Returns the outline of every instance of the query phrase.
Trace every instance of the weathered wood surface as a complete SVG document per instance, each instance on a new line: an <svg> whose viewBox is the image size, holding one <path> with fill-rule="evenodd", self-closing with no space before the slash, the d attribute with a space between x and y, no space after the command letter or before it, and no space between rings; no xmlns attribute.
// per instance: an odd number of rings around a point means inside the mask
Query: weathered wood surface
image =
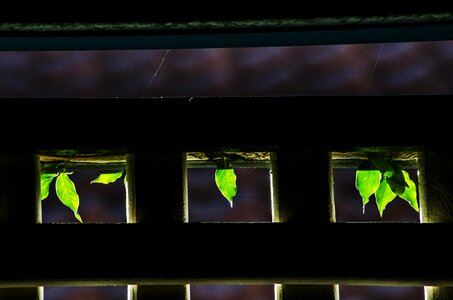
<svg viewBox="0 0 453 300"><path fill-rule="evenodd" d="M20 226L33 224L41 222L41 204L39 198L39 181L38 160L37 156L31 154L25 155L10 155L0 155L0 223L12 226ZM17 300L42 300L42 288L35 287L29 288L10 288L6 289L0 288L0 299ZM32 245L35 241L33 238L29 240L31 248L24 248L7 256L0 251L0 259L3 261L2 265L9 264L13 266L15 260L20 260L24 257L30 258L35 256L28 250L36 248L38 244ZM25 241L27 237L18 235L15 240L5 241L1 242L2 247L8 247L8 244L16 243L17 240ZM3 236L5 232L1 230Z"/></svg>
<svg viewBox="0 0 453 300"><path fill-rule="evenodd" d="M272 177L273 222L288 222L312 224L324 224L335 221L335 209L333 200L331 154L326 152L306 153L295 153L277 152L272 154L271 169Z"/></svg>
<svg viewBox="0 0 453 300"><path fill-rule="evenodd" d="M298 4L288 1L282 1L280 6L270 5L262 5L258 11L255 7L240 6L239 10L236 3L220 3L215 7L207 7L200 3L181 4L179 8L184 9L181 14L176 13L172 4L160 3L155 9L151 10L139 1L133 1L127 6L109 6L109 14L105 13L106 6L90 8L91 14L76 14L80 8L86 12L86 7L78 3L71 6L71 10L58 10L53 12L47 7L56 8L50 4L40 4L33 15L27 15L23 13L23 7L7 7L0 13L0 21L7 24L15 22L32 25L51 23L57 29L67 26L74 22L79 22L83 25L101 22L104 28L91 28L91 30L109 30L108 22L121 28L122 22L137 22L136 27L145 22L168 25L165 29L169 30L185 24L189 28L196 28L202 26L196 21L205 22L207 27L216 27L216 20L221 26L222 22L228 23L222 27L238 25L245 21L256 22L255 26L266 26L266 23L260 24L263 20L294 20L301 19L336 18L344 23L348 21L351 16L357 16L354 20L364 23L368 18L372 18L373 23L386 21L378 17L396 20L402 22L436 20L447 20L451 10L449 5L443 2L436 2L436 5L427 6L423 4L397 5L406 3L402 0L393 3L393 6L385 5L375 5L359 4L351 0L346 0L339 3L332 3L323 1L311 3L302 10ZM101 11L105 14L96 13ZM16 30L21 29L12 27Z"/></svg>
<svg viewBox="0 0 453 300"><path fill-rule="evenodd" d="M186 171L185 164L185 153L162 153L158 154L132 154L128 155L127 171L128 189L128 223L153 223L162 225L176 223L188 222L187 189Z"/></svg>
<svg viewBox="0 0 453 300"><path fill-rule="evenodd" d="M41 173L52 173L65 171L73 171L85 169L95 169L109 172L123 170L126 168L126 154L122 153L118 150L113 154L106 150L101 149L94 153L85 153L74 150L70 151L70 154L60 150L48 151L44 155L40 155L40 159ZM214 168L218 166L213 158L223 156L228 157L235 168L270 168L270 152L262 152L220 151L219 148L214 156L204 152L187 152L186 164L187 168ZM332 164L334 168L355 168L368 158L365 152L332 152ZM417 168L417 152L386 152L385 154L390 158L398 162L404 167ZM106 152L106 154L101 153Z"/></svg>
<svg viewBox="0 0 453 300"><path fill-rule="evenodd" d="M56 36L36 35L27 37L19 34L11 36L0 35L0 51L53 51L76 50L125 50L148 49L227 48L236 47L264 47L287 46L316 45L380 43L449 40L453 38L453 24L448 23L432 24L406 24L397 22L397 24L384 25L366 24L357 28L350 26L327 26L321 30L313 26L297 30L286 28L270 32L255 32L254 27L247 32L240 30L230 33L223 33L221 29L213 33L206 33L202 31L196 34L188 34L183 31L179 35L175 34L162 35L145 32L135 32L131 34L127 32L113 32L107 35L103 31L97 35L89 34L85 36L77 36L77 32L73 33L61 32Z"/></svg>
<svg viewBox="0 0 453 300"><path fill-rule="evenodd" d="M357 129L363 117L356 114L357 107L362 107L363 98L349 98L335 99L312 97L192 98L126 99L16 99L2 100L1 104L5 117L0 119L0 126L10 129L2 133L2 142L10 147L0 149L3 152L32 152L56 149L80 149L88 152L93 149L121 150L123 154L154 151L152 145L158 145L161 151L197 152L219 149L245 152L250 151L269 152L277 149L313 152L318 151L348 152L375 151L411 152L423 150L427 146L445 148L445 138L431 133L439 128L448 128L450 117L446 97L418 97L424 103L423 110L411 103L414 98L406 97L392 102L392 109L405 111L406 115L437 115L434 120L419 130L405 130L400 132L398 125L391 134L365 134L369 132L382 132L381 122L367 122L366 132L362 133ZM48 116L50 112L70 121L63 124L68 135L38 134L36 126L11 126L11 121L18 122L16 115L25 108L35 113L27 117L27 124L41 124L43 116ZM93 124L110 124L119 117L123 122L113 130L93 131ZM388 106L373 107L373 115L386 116L388 112ZM234 112L234 120L226 121L223 113L227 107L229 112ZM228 132L232 134L206 134L208 128L220 133ZM324 113L313 121L313 113L322 111ZM268 124L271 116L280 121Z"/></svg>
<svg viewBox="0 0 453 300"><path fill-rule="evenodd" d="M419 170L419 181L421 212L421 222L428 223L453 222L453 154L446 152L434 152L429 151L420 153Z"/></svg>
<svg viewBox="0 0 453 300"><path fill-rule="evenodd" d="M275 287L276 300L282 299L283 300L323 300L334 299L339 300L339 292L338 285L329 286L319 285L299 285L289 284L283 285L277 284Z"/></svg>
<svg viewBox="0 0 453 300"><path fill-rule="evenodd" d="M328 224L335 221L335 209L333 195L333 179L331 158L332 154L327 152L307 153L296 153L276 152L271 154L271 164L272 210L273 222L285 222L310 224L314 227L318 224ZM294 285L280 284L275 286L276 292L276 300L296 300L309 299L338 300L338 286L332 285ZM325 264L329 265L329 260L334 259L330 254L326 252ZM285 247L285 241L278 239L280 243ZM294 235L293 239L299 237Z"/></svg>
<svg viewBox="0 0 453 300"><path fill-rule="evenodd" d="M425 300L448 300L452 299L453 295L453 288L451 287L442 287L432 286L429 286L425 287Z"/></svg>
<svg viewBox="0 0 453 300"><path fill-rule="evenodd" d="M93 153L89 154L75 151L70 155L51 155L52 151L48 151L46 155L40 155L40 159L41 173L53 173L67 171L74 171L88 169L94 169L106 172L114 172L126 170L126 155L119 152L115 155L105 155ZM218 151L219 155L222 154L229 158L234 168L270 168L271 164L270 160L271 152L242 152ZM362 152L332 152L332 166L335 168L357 168L367 157L366 153ZM186 168L216 168L218 164L203 152L187 152ZM418 164L416 152L405 152L387 153L385 154L392 159L399 162L402 167L407 168L417 168ZM54 153L58 154L60 150L55 150Z"/></svg>
<svg viewBox="0 0 453 300"><path fill-rule="evenodd" d="M188 221L188 210L186 157L185 153L153 153L149 154L127 154L127 223L150 223L162 228L172 224L181 224ZM162 286L132 285L128 286L130 296L129 300L166 300L189 300L189 288L183 284L179 285ZM140 240L148 240L150 244L155 246L153 242L152 231L135 241L131 240L131 244L140 244ZM184 249L184 241L175 239L171 242L179 249ZM145 262L136 261L137 265L147 264ZM173 269L172 265L167 265L168 268ZM161 264L157 260L154 264ZM173 249L173 254L178 250Z"/></svg>
<svg viewBox="0 0 453 300"><path fill-rule="evenodd" d="M421 218L421 223L453 223L453 156L451 152L441 151L427 151L419 154L419 182ZM453 299L453 287L437 287L427 286L425 289L425 300L448 300ZM438 244L445 240L448 240L450 235L442 235L440 234L436 236ZM421 258L430 261L431 255L421 252ZM435 243L434 239L426 239L431 243Z"/></svg>
<svg viewBox="0 0 453 300"><path fill-rule="evenodd" d="M422 242L425 236L432 240L438 237L449 236L453 229L452 224L316 224L298 225L286 223L268 224L183 224L175 225L115 224L69 224L56 226L45 224L30 226L1 225L2 238L1 257L13 257L27 249L32 249L32 254L16 259L9 264L4 264L0 270L0 286L136 284L236 283L265 284L354 284L377 285L453 285L453 273L442 272L432 266L442 266L442 270L453 269L453 261L448 259L451 255L450 247L433 247L433 242ZM77 248L77 254L71 256L71 264L62 263L68 261L67 251L55 251L56 239L60 249L74 249L74 242L82 246ZM391 245L393 251L383 259L368 260L364 268L363 261L369 257L382 258L382 246ZM175 255L175 249L179 249L184 244L184 255ZM111 256L105 254L113 251L118 254L113 261ZM326 262L326 255L329 251L333 257ZM420 259L421 255L430 257L429 261ZM49 264L50 260L62 262L58 264ZM367 249L363 253L356 249Z"/></svg>
<svg viewBox="0 0 453 300"><path fill-rule="evenodd" d="M15 11L5 10L0 16L0 50L65 50L88 49L146 49L236 47L300 45L315 44L398 42L411 41L452 39L453 15L450 8L444 3L420 8L409 6L403 2L400 9L393 5L377 5L361 6L351 1L348 5L343 1L339 3L313 3L301 9L292 3L280 4L281 8L260 5L259 11L255 7L252 12L241 6L239 10L230 5L216 5L215 9L200 7L192 3L185 9L177 7L186 13L182 16L175 15L173 7L155 9L141 8L141 3L116 8L112 6L108 6L109 13L105 13L105 8L96 14L90 6L90 14L83 5L72 6L70 10L55 12L53 7L47 11L40 5L33 16L24 16L22 9ZM85 11L71 16L78 8ZM234 9L234 13L225 13L230 9Z"/></svg>
<svg viewBox="0 0 453 300"><path fill-rule="evenodd" d="M41 222L41 203L39 200L39 165L37 155L27 154L21 155L7 154L5 155L0 155L0 223L31 224Z"/></svg>
<svg viewBox="0 0 453 300"><path fill-rule="evenodd" d="M128 300L179 300L177 299L186 300L190 300L189 296L190 292L188 285L142 285L138 286L134 285L132 286L128 286L128 294L129 292Z"/></svg>
<svg viewBox="0 0 453 300"><path fill-rule="evenodd" d="M0 288L0 299L11 300L44 300L43 289L43 287L23 287L21 288Z"/></svg>

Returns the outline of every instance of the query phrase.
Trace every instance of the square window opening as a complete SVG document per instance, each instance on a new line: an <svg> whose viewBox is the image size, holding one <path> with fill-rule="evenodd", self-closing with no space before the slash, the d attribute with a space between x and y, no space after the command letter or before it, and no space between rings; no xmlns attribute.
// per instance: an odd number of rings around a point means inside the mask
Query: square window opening
<svg viewBox="0 0 453 300"><path fill-rule="evenodd" d="M368 202L364 207L362 198L358 188L356 186L357 169L375 169L377 176L376 188L381 186L383 179L390 180L391 173L386 173L386 175L375 168L373 164L369 165L370 161L365 153L340 153L334 152L332 154L334 170L333 173L336 222L401 222L420 223L420 217L419 212L406 200L395 194L394 199L382 208L382 202L380 205L382 212L381 217L376 198L377 192L372 193ZM391 153L375 154L407 172L407 174L414 183L417 194L416 197L417 203L411 203L419 208L418 177L417 153L404 153ZM390 193L397 189L387 184ZM408 187L402 186L403 190L407 191Z"/></svg>
<svg viewBox="0 0 453 300"><path fill-rule="evenodd" d="M274 285L190 285L190 299L193 300L274 300Z"/></svg>
<svg viewBox="0 0 453 300"><path fill-rule="evenodd" d="M126 223L126 196L124 179L126 175L123 158L118 158L121 161L108 164L102 168L91 162L53 162L51 157L46 156L41 158L41 199L42 223L80 223L80 221L87 223Z"/></svg>
<svg viewBox="0 0 453 300"><path fill-rule="evenodd" d="M78 300L82 299L89 300L127 300L127 286L81 286L77 287L67 286L60 287L44 287L44 300L59 300L63 299L68 300Z"/></svg>
<svg viewBox="0 0 453 300"><path fill-rule="evenodd" d="M340 300L380 300L384 299L389 300L404 300L408 299L413 300L424 300L424 287L381 286L363 286L343 285L339 285L340 296Z"/></svg>
<svg viewBox="0 0 453 300"><path fill-rule="evenodd" d="M229 165L225 166L224 157L211 160L205 155L194 153L188 153L188 191L189 213L189 222L272 222L270 183L269 154L258 152L251 153L247 152L228 153ZM230 174L218 174L225 168L234 172L236 183L237 191L231 201L227 199L229 191L228 182ZM222 179L226 186L222 187Z"/></svg>

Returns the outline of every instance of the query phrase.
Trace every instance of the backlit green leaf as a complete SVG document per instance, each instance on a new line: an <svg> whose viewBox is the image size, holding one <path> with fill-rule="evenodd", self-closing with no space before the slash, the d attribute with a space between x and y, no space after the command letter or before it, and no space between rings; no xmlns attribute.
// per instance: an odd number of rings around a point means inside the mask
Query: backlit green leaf
<svg viewBox="0 0 453 300"><path fill-rule="evenodd" d="M83 221L81 217L78 213L74 213L74 215L79 222L82 223L83 223Z"/></svg>
<svg viewBox="0 0 453 300"><path fill-rule="evenodd" d="M218 188L222 194L230 203L231 207L233 206L233 199L235 196L237 192L236 180L237 178L234 169L217 169L215 173L215 181Z"/></svg>
<svg viewBox="0 0 453 300"><path fill-rule="evenodd" d="M399 164L395 162L392 162L393 170L394 168L394 174L390 177L399 184L403 186L408 187L408 184L406 183L402 168L401 168Z"/></svg>
<svg viewBox="0 0 453 300"><path fill-rule="evenodd" d="M384 209L385 209L386 205L392 201L394 199L395 199L396 195L392 190L388 184L387 181L387 177L383 176L380 183L379 187L375 194L377 206L380 213L381 218L382 217Z"/></svg>
<svg viewBox="0 0 453 300"><path fill-rule="evenodd" d="M403 170L402 172L404 176L406 182L408 186L402 195L398 195L403 199L406 200L418 213L419 209L419 208L417 200L417 188L415 182L410 179L409 174L405 171Z"/></svg>
<svg viewBox="0 0 453 300"><path fill-rule="evenodd" d="M379 170L356 170L356 178L355 185L359 192L362 198L363 206L363 211L365 211L365 206L369 201L369 197L377 191L380 185L381 173Z"/></svg>
<svg viewBox="0 0 453 300"><path fill-rule="evenodd" d="M401 196L404 192L407 186L408 187L409 187L406 181L404 176L403 171L399 165L398 163L392 162L393 172L390 176L387 176L387 182L394 193L395 193L399 196Z"/></svg>
<svg viewBox="0 0 453 300"><path fill-rule="evenodd" d="M62 173L57 177L56 184L56 192L58 197L62 203L73 211L76 218L81 222L83 221L77 211L79 206L79 196L77 193L74 183L70 179L66 173Z"/></svg>
<svg viewBox="0 0 453 300"><path fill-rule="evenodd" d="M116 173L106 173L100 174L97 178L90 182L91 184L94 183L108 184L114 182L122 176L123 172L118 172Z"/></svg>
<svg viewBox="0 0 453 300"><path fill-rule="evenodd" d="M390 187L393 192L399 196L401 196L404 192L406 188L403 184L402 186L398 181L395 181L393 177L389 177L391 178L386 178L387 182L387 183Z"/></svg>
<svg viewBox="0 0 453 300"><path fill-rule="evenodd" d="M386 174L386 176L391 175L394 171L393 167L390 161L384 158L383 156L378 153L374 153L370 152L372 153L368 153L368 156L369 160L373 166L377 169L381 171L381 173Z"/></svg>
<svg viewBox="0 0 453 300"><path fill-rule="evenodd" d="M49 194L49 191L50 185L53 180L58 174L54 173L55 174L41 174L40 177L40 199L43 200L47 198Z"/></svg>

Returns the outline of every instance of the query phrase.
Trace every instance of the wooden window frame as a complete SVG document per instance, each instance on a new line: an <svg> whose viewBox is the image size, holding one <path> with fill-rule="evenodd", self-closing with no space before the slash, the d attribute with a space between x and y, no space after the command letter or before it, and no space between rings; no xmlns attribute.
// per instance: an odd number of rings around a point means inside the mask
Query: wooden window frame
<svg viewBox="0 0 453 300"><path fill-rule="evenodd" d="M143 99L91 99L87 108L85 99L1 99L5 116L14 116L26 107L35 113L28 122L39 126L50 110L59 119L75 120L83 118L83 123L65 123L71 137L47 136L35 128L16 126L17 119L0 118L4 148L0 149L0 217L3 245L0 256L18 259L16 265L4 265L0 273L0 286L14 289L0 289L0 295L13 299L36 299L41 285L128 284L140 284L131 297L138 300L157 295L164 297L172 289L158 286L171 285L179 298L187 296L185 283L223 283L284 284L277 297L282 298L322 295L322 299L337 297L331 285L341 283L353 284L430 285L448 286L453 284L453 276L435 268L453 269L448 247L432 247L438 243L432 236L448 237L453 219L453 167L451 149L433 133L449 126L450 117L444 100L423 99L424 106L415 105L409 98L402 99L409 115L420 116L435 112L435 122L424 122L422 127L399 136L380 135L373 138L358 136L354 130L355 110L351 110L363 99L334 101L310 97L250 98L201 98L183 97L143 102ZM0 18L0 51L42 50L164 49L177 48L267 46L453 40L453 16L445 3L434 8L355 10L334 6L309 10L299 15L280 13L246 14L226 18L212 11L203 16L195 14L194 19L152 15L147 17L103 20L72 19L68 22L58 22L47 14L31 21L12 15ZM126 164L133 184L129 188L131 208L130 220L143 224L65 225L66 235L61 235L59 226L26 224L39 223L39 163L36 155L68 150L80 153L92 153L92 149L111 149L128 154ZM281 224L183 224L186 217L185 153L224 149L235 151L264 151L274 153L271 162L277 187L273 192L278 207ZM366 151L418 152L420 174L420 198L423 222L444 224L332 224L331 153ZM227 105L242 122L229 127L237 134L225 145L223 138L210 136L208 141L202 131L205 124L215 120L215 111ZM79 249L72 262L77 268L61 264L48 265L49 261L66 257L52 250L57 236L60 249L73 249L75 235L91 242L90 249ZM364 269L356 249L367 249L368 254L379 257L386 243L405 255L373 261ZM318 192L300 195L292 187L302 181L293 177L290 169L295 166L311 170L316 176L302 178ZM170 199L160 206L145 200L149 181L149 168L156 168L155 185L170 193L161 192L156 196ZM109 121L112 116L124 116L125 124L118 131L98 134L90 130L93 122ZM198 263L212 260L215 254L237 243L242 244L241 251L233 252L214 265ZM449 287L427 289L427 299L451 299L453 294ZM314 110L325 112L324 125L313 130L314 123L303 117ZM244 128L251 128L265 115L272 126L265 132L245 132ZM174 127L161 130L161 116L180 115ZM302 197L315 199L310 216L300 209ZM114 266L104 254L114 248L123 256ZM269 263L263 266L256 256L257 251L269 257ZM186 123L197 129L198 134L188 137ZM156 259L173 263L178 269L156 264ZM380 132L383 123L370 125L369 132ZM142 142L152 131L153 148ZM341 126L341 139L332 139L332 133ZM301 113L300 104L304 101L313 102ZM376 108L374 114L383 116L386 108ZM342 248L342 259L335 259L339 244ZM151 232L154 243L151 247L147 238ZM126 241L119 247L115 244L118 238ZM24 249L31 249L29 254L18 256ZM277 240L269 246L268 236ZM289 134L290 129L297 129L297 135Z"/></svg>

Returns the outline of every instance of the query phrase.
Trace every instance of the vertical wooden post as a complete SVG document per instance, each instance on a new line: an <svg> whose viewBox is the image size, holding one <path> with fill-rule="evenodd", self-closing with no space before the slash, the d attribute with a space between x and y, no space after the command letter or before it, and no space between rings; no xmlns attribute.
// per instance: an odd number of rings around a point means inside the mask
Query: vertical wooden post
<svg viewBox="0 0 453 300"><path fill-rule="evenodd" d="M318 300L339 299L339 290L338 285L296 285L286 284L284 285L280 284L276 284L274 288L275 290L275 299L277 300L281 299L288 300L302 300L300 299L309 300Z"/></svg>
<svg viewBox="0 0 453 300"><path fill-rule="evenodd" d="M25 154L21 155L0 155L0 223L31 224L41 222L41 204L39 198L40 185L39 182L39 160L37 156L33 154ZM38 300L42 299L42 287L34 288L0 288L0 299L17 300Z"/></svg>
<svg viewBox="0 0 453 300"><path fill-rule="evenodd" d="M187 184L186 155L179 153L153 153L151 154L127 154L127 214L129 223L148 223L171 224L188 222ZM134 286L129 286L128 300L189 300L189 285L152 286L136 285Z"/></svg>
<svg viewBox="0 0 453 300"><path fill-rule="evenodd" d="M163 300L173 300L184 299L189 300L190 290L189 285L132 285L128 287L128 300L134 299L143 300L143 299L147 300L151 299L156 300L162 299Z"/></svg>
<svg viewBox="0 0 453 300"><path fill-rule="evenodd" d="M41 222L41 203L39 200L39 159L34 155L0 155L0 223L31 224Z"/></svg>
<svg viewBox="0 0 453 300"><path fill-rule="evenodd" d="M429 286L425 287L425 299L434 300L441 300L452 299L453 292L452 291L453 288L449 287L444 287Z"/></svg>
<svg viewBox="0 0 453 300"><path fill-rule="evenodd" d="M40 300L44 299L43 294L43 288L41 287L38 287L34 288L1 288L0 291L0 299L11 300Z"/></svg>
<svg viewBox="0 0 453 300"><path fill-rule="evenodd" d="M272 194L273 222L307 223L312 224L326 224L335 221L335 213L333 197L331 154L327 152L303 153L277 152L271 154ZM338 300L338 285L285 285L276 284L275 289L276 300Z"/></svg>
<svg viewBox="0 0 453 300"><path fill-rule="evenodd" d="M418 153L419 171L418 183L419 185L420 214L421 223L432 223L453 222L453 153L449 152L444 153L427 151ZM449 300L453 299L453 287L425 287L425 300Z"/></svg>
<svg viewBox="0 0 453 300"><path fill-rule="evenodd" d="M278 152L271 155L272 189L273 222L311 223L325 223L335 222L335 211L333 199L332 177L331 154L326 152L316 153L286 153Z"/></svg>

